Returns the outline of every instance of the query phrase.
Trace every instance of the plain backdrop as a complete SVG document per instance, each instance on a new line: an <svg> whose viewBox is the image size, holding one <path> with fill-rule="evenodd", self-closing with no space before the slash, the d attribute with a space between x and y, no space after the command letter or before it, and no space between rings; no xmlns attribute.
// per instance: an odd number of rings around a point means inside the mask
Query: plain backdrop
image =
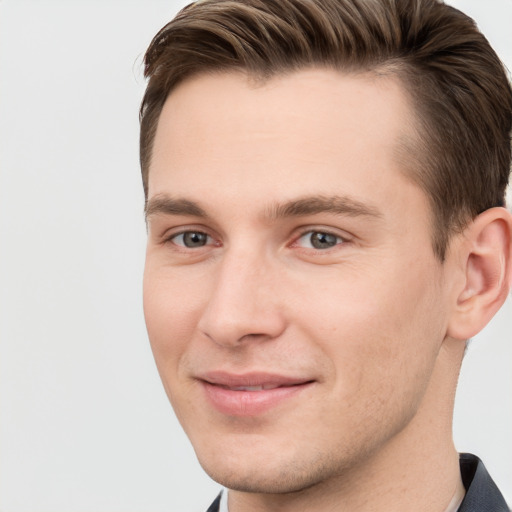
<svg viewBox="0 0 512 512"><path fill-rule="evenodd" d="M140 59L153 35L185 4L181 2L154 0L32 0L0 0L0 512L188 512L205 510L220 488L204 475L167 402L152 359L142 315L141 286L145 239L142 190L138 162L138 108L144 87ZM457 401L454 432L458 449L479 454L511 503L512 497L512 306L511 299L486 330L473 341L464 364ZM461 0L454 3L474 17L508 66L512 68L512 0Z"/></svg>

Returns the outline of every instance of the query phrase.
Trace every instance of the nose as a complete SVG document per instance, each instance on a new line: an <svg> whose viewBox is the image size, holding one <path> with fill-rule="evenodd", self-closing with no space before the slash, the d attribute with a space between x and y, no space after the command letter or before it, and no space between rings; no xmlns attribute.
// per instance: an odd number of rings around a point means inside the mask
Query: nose
<svg viewBox="0 0 512 512"><path fill-rule="evenodd" d="M227 347L237 347L251 340L258 340L263 341L277 338L285 329L286 325L283 311L279 301L279 283L276 269L260 255L251 254L233 253L224 257L217 265L215 279L198 325L200 331L217 344Z"/></svg>

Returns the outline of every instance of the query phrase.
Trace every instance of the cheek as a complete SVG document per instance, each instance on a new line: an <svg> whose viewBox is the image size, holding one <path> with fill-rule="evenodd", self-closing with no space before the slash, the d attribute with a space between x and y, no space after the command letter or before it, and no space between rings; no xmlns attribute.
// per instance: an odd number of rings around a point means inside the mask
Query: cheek
<svg viewBox="0 0 512 512"><path fill-rule="evenodd" d="M188 387L183 387L183 378L187 367L186 360L194 335L199 316L201 297L196 285L191 286L190 280L182 279L170 270L155 269L148 265L145 270L143 290L145 322L154 358L163 386L179 420L185 426L182 420L190 415L200 414L189 402L187 393Z"/></svg>
<svg viewBox="0 0 512 512"><path fill-rule="evenodd" d="M444 337L442 324L443 304L438 287L425 277L436 275L426 269L409 272L406 277L399 269L391 269L384 275L355 274L353 279L332 279L312 291L308 310L302 312L302 327L307 337L317 340L327 358L331 361L336 380L337 392L346 400L355 401L372 394L393 400L393 394L419 393L424 390L434 366L437 354ZM336 283L344 283L343 287Z"/></svg>
<svg viewBox="0 0 512 512"><path fill-rule="evenodd" d="M160 372L170 365L175 367L190 341L199 318L201 305L201 291L194 282L194 287L187 279L183 279L169 271L155 270L148 266L145 271L143 289L144 314L149 338L156 362Z"/></svg>

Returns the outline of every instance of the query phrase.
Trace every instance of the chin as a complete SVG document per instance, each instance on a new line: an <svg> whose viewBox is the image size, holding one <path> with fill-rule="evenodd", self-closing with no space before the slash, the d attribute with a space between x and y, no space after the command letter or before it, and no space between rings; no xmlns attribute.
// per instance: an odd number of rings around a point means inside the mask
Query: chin
<svg viewBox="0 0 512 512"><path fill-rule="evenodd" d="M262 467L254 468L244 467L243 470L235 472L232 468L210 468L204 465L203 466L206 472L211 478L226 488L243 492L263 494L287 494L299 492L314 486L323 481L322 475L313 474L310 472L305 472L296 467L284 468L280 470L267 472L268 468Z"/></svg>
<svg viewBox="0 0 512 512"><path fill-rule="evenodd" d="M208 454L199 454L198 459L205 472L215 481L229 489L243 492L269 494L282 494L295 493L306 490L343 473L345 466L350 467L351 461L344 462L342 457L332 459L332 454L318 453L290 453L289 449L278 452L274 450L270 453L265 453L260 449L254 448L253 450L225 451L221 449L216 453L209 450ZM282 453L276 459L275 453Z"/></svg>

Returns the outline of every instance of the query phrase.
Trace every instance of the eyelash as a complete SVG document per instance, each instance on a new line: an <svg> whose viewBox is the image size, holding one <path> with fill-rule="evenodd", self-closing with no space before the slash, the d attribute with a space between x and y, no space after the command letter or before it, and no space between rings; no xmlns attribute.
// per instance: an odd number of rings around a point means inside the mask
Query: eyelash
<svg viewBox="0 0 512 512"><path fill-rule="evenodd" d="M199 229L187 229L173 234L167 237L164 241L164 243L170 242L183 250L193 250L197 248L201 248L212 244L207 242L214 240L212 236L205 232ZM183 237L187 234L205 236L206 238L206 242L204 245L200 245L196 247L189 247L184 244L180 244L175 241L179 236ZM218 243L214 245L219 245Z"/></svg>
<svg viewBox="0 0 512 512"><path fill-rule="evenodd" d="M344 237L327 229L317 228L309 228L302 231L298 237L290 244L292 247L297 246L302 249L308 251L312 250L326 253L336 249L339 246L344 244L348 242L348 237ZM312 247L303 247L299 244L300 240L309 235L311 243L311 237L316 234L324 235L328 237L332 237L335 239L335 243L333 246L324 248Z"/></svg>
<svg viewBox="0 0 512 512"><path fill-rule="evenodd" d="M296 247L305 251L315 251L325 253L335 250L338 246L343 245L349 241L348 239L327 229L315 228L309 228L303 230L287 247ZM200 229L186 229L168 236L163 243L171 243L180 250L191 251L209 246L220 246L220 243L215 243L215 239L206 232ZM310 239L310 245L313 245L311 238L314 234L319 234L326 238L333 237L334 245L327 247L305 247L300 244L300 240L309 235ZM184 243L177 243L176 240L180 237L184 237L187 235L198 235L201 237L206 237L205 244L195 246L188 246Z"/></svg>

